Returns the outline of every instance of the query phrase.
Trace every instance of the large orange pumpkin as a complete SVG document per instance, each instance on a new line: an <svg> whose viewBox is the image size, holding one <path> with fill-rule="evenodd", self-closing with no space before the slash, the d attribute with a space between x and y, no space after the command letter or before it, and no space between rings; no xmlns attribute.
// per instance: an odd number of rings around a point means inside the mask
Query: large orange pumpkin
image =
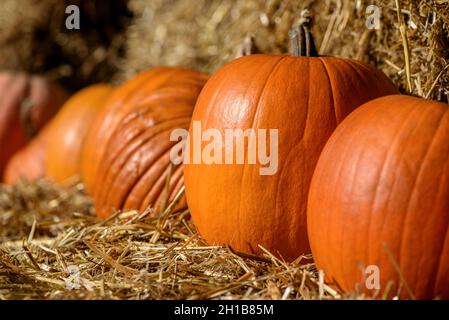
<svg viewBox="0 0 449 320"><path fill-rule="evenodd" d="M113 91L112 87L104 84L98 84L86 88L73 95L64 105L49 125L49 136L46 151L47 156L46 165L48 177L54 181L60 183L70 178L81 174L82 167L82 154L89 130L98 115L105 106L105 100L110 96Z"/></svg>
<svg viewBox="0 0 449 320"><path fill-rule="evenodd" d="M317 57L313 44L306 41L311 38L306 25L301 25L293 39L293 55L273 55L261 54L242 57L226 65L210 78L197 101L192 120L201 122L201 130L216 129L225 137L225 129L256 129L278 129L278 169L274 175L260 175L261 164L249 164L247 152L244 164L220 164L214 163L186 164L184 169L187 201L194 221L200 233L209 243L226 244L239 251L261 254L259 245L289 260L310 252L306 229L306 207L309 185L314 168L324 144L338 124L354 109L365 102L377 97L397 92L393 84L384 74L361 62L333 57ZM248 148L248 139L245 139L245 153ZM190 136L192 140L194 133L191 125ZM201 142L202 149L210 142ZM224 144L220 150L225 154ZM199 142L190 140L192 145Z"/></svg>
<svg viewBox="0 0 449 320"><path fill-rule="evenodd" d="M13 154L21 148L29 141L29 137L39 131L52 116L56 113L59 108L67 98L68 94L59 86L51 83L44 78L39 76L33 76L22 73L16 73L4 71L0 73L0 177L3 177L3 172L8 161Z"/></svg>
<svg viewBox="0 0 449 320"><path fill-rule="evenodd" d="M113 209L137 209L144 208L150 204L157 205L170 170L169 149L177 143L169 140L171 130L178 128L188 128L191 114L197 98L207 78L204 74L180 68L162 67L141 73L118 88L108 101L108 105L89 133L89 144L85 150L85 165L84 179L96 203L97 215L102 218L111 214ZM182 185L182 172L180 168L174 167L172 171L170 191L172 198Z"/></svg>
<svg viewBox="0 0 449 320"><path fill-rule="evenodd" d="M308 228L312 252L318 268L323 269L329 281L344 291L354 291L358 285L360 292L375 293L375 276L380 276L380 289L383 293L390 281L393 285L389 292L396 295L401 283L401 297L432 298L438 297L449 299L449 107L444 104L406 96L388 96L371 101L354 112L339 126L326 145L321 155L314 174L310 190L308 209Z"/></svg>

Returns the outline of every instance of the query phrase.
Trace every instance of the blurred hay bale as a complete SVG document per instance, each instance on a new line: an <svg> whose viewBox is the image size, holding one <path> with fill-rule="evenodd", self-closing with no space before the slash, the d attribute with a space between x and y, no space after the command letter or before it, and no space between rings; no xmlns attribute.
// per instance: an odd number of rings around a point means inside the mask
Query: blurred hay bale
<svg viewBox="0 0 449 320"><path fill-rule="evenodd" d="M308 7L314 15L314 33L321 54L355 58L368 62L381 69L405 92L406 78L403 41L400 34L395 0L359 0L355 1L333 0L302 1L294 0L238 0L232 1L210 0L129 0L129 6L135 17L133 23L127 30L126 57L121 66L120 77L126 78L143 69L158 65L180 65L197 69L207 72L213 72L228 61L234 58L246 36L254 35L257 47L263 52L268 53L288 52L288 30L297 19L304 8ZM449 56L449 3L445 1L417 0L401 0L402 14L406 28L411 69L412 93L420 96L447 101L449 72L446 68ZM381 13L381 24L379 30L371 30L366 27L367 7L372 4L379 6Z"/></svg>
<svg viewBox="0 0 449 320"><path fill-rule="evenodd" d="M108 1L106 6L104 1L96 0L3 0L0 12L0 68L20 70L36 73L44 73L51 78L60 81L72 90L76 90L91 83L109 81L117 69L118 59L122 53L123 37L122 32L127 23L130 16L126 5L126 0L118 0ZM80 10L81 30L68 30L65 26L65 21L68 16L65 12L67 5L77 5Z"/></svg>
<svg viewBox="0 0 449 320"><path fill-rule="evenodd" d="M235 56L247 35L255 35L257 44L263 52L284 52L288 43L288 31L293 21L302 9L313 1L282 1L237 0L233 1L203 0L191 1L185 0L129 0L130 9L135 15L133 23L127 30L126 59L122 69L125 78L136 72L149 66L162 65L182 65L211 73Z"/></svg>

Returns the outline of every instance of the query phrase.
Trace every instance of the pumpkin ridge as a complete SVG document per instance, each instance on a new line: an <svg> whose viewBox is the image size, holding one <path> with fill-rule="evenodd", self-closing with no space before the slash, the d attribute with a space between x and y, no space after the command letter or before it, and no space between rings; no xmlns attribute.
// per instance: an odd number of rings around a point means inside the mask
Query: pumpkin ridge
<svg viewBox="0 0 449 320"><path fill-rule="evenodd" d="M110 192L116 190L117 192L116 188L107 188L108 190L102 199L99 199L99 206L102 207L107 206L107 204L114 203L113 199L110 197L116 196L120 196L121 199L117 199L117 203L119 201L118 208L122 208L126 200L129 196L135 186L140 180L143 176L141 175L134 177L137 179L126 186L122 184L123 189L119 190L119 194L115 194ZM150 159L149 163L145 163L145 168L141 169L145 173L158 159L166 153L166 151L171 149L172 145L170 143L166 148L154 155L154 159ZM154 138L158 138L161 139L166 133L171 131L173 129L168 129L157 134ZM117 174L113 182L111 182L110 186L115 186L116 182L120 177L120 174ZM154 139L151 139L145 143L146 145ZM134 151L131 156L135 155Z"/></svg>
<svg viewBox="0 0 449 320"><path fill-rule="evenodd" d="M153 138L158 134L165 130L157 131L156 128L161 125L164 127L170 123L168 122L174 122L174 124L180 123L180 119L188 119L184 116L179 116L181 117L168 118L155 124L150 128L143 130L138 134L125 143L112 155L106 157L103 161L104 165L103 166L105 169L100 170L98 174L98 178L106 183L110 172L109 167L119 162L119 167L113 174L111 184L113 184L119 172L126 164L128 160L134 153L137 150L143 145ZM145 137L143 141L139 141L139 138L141 138L146 134L148 134L148 129L154 129L155 132L150 136ZM100 191L98 195L98 199L102 199L107 191L106 188L103 188L103 192ZM119 131L119 130L110 136L109 144L113 143L115 138ZM128 148L130 145L134 145L133 151L128 149ZM127 156L124 158L122 157Z"/></svg>
<svg viewBox="0 0 449 320"><path fill-rule="evenodd" d="M140 103L130 113L124 116L123 120L118 127L117 130L119 130L127 125L130 125L132 122L137 120L137 119L145 117L149 115L153 115L154 113L158 113L152 108L156 105L158 106L161 104L157 101L161 97L158 97L153 100L145 101L145 103ZM163 97L164 99L167 97ZM175 108L174 106L173 109Z"/></svg>
<svg viewBox="0 0 449 320"><path fill-rule="evenodd" d="M282 61L290 56L286 55L280 57L276 63L275 62L271 69L267 74L267 77L258 97L256 106L253 117L252 116L251 124L249 128L254 129L255 122L258 113L260 109L260 101L263 95L268 83L270 79L274 73L279 67ZM244 191L243 184L244 184L246 168L247 168L247 164L243 164L242 173L242 177L240 181L240 194L238 212L238 220L240 225L242 225L241 212L241 204L242 194ZM238 235L240 242L240 236L241 232L239 230ZM254 249L250 245L251 250L254 252Z"/></svg>
<svg viewBox="0 0 449 320"><path fill-rule="evenodd" d="M173 199L182 187L184 184L183 168L180 166L181 171L180 176L175 186L175 187L170 195L169 199Z"/></svg>
<svg viewBox="0 0 449 320"><path fill-rule="evenodd" d="M215 85L215 89L212 98L208 98L208 103L204 102L204 104L210 105L214 106L220 94L225 86L225 84L223 81L219 81L216 85L217 80L212 77L207 81L203 87L202 92L207 91L210 85ZM189 133L193 122L193 120L197 120L197 114L199 113L197 105L202 105L204 97L201 93L198 96L197 101L193 110L192 114L192 118L188 128ZM206 128L208 128L210 118L210 114L212 111L207 108L203 107L201 111L206 113L202 118L202 124ZM225 68L232 64L240 63L243 58L239 58L229 62L230 63L222 68ZM195 186L191 189L196 190L200 189L199 188L199 179L195 179ZM220 70L215 74L221 76ZM266 64L267 62L263 63ZM187 195L187 189L186 192Z"/></svg>
<svg viewBox="0 0 449 320"><path fill-rule="evenodd" d="M407 124L419 110L419 108L415 108L410 112L407 117L403 122L398 131L397 129L398 134L391 144L392 146L396 145L398 138L399 140L400 135L403 130L403 128L407 126ZM382 163L381 173L380 174L380 178L384 173L386 160L394 148L390 148L387 152L385 159ZM385 225L387 219L385 219L386 215L385 213L382 220L382 225L379 231L380 236L384 233ZM386 211L389 211L388 207L390 206L391 192L390 192L386 201ZM392 184L391 188L392 190L396 187L397 183L397 175L395 175L395 179ZM373 211L373 207L371 204L370 209L370 220L371 222ZM400 267L400 256L398 256L396 261ZM392 264L393 262L389 257L386 263ZM406 216L402 224L401 231L404 227L405 221L407 216ZM377 193L380 186L378 186L375 193L375 197L377 197ZM403 157L402 155L397 161L400 162ZM403 150L407 149L407 145L403 146ZM375 199L371 202L375 204ZM400 248L400 244L398 244L398 248ZM369 247L367 251L370 252ZM419 126L415 126L416 129ZM413 132L409 134L410 136ZM401 151L401 156L403 153ZM368 252L368 257L370 256Z"/></svg>
<svg viewBox="0 0 449 320"><path fill-rule="evenodd" d="M320 60L325 70L326 77L328 78L330 89L331 87L330 93L332 97L332 102L335 119L336 127L342 121L341 118L341 112L338 112L337 109L335 98L334 90L335 90L333 81L332 80L330 71L328 66L324 58L320 57L318 58ZM345 271L344 267L345 265L342 260L341 267L341 273L345 275ZM343 224L341 234L342 232L341 239L345 239L344 234L346 233L344 232L345 228ZM354 178L351 184L355 184ZM346 241L342 240L342 244ZM353 186L350 188L352 189L355 187ZM361 156L362 155L359 155L359 160ZM359 75L358 71L356 75ZM343 259L343 256L340 258ZM346 286L346 284L343 285Z"/></svg>
<svg viewBox="0 0 449 320"><path fill-rule="evenodd" d="M390 161L390 159L395 153L394 147L399 143L403 129L407 126L409 121L413 120L413 116L420 110L415 109L411 110L407 117L403 122L399 129L395 138L391 142L391 147L386 151L385 156L382 162L382 165L379 171L376 184L377 186L369 206L370 210L368 216L367 232L365 233L368 237L367 242L368 245L365 256L369 259L371 250L370 249L370 233L369 231L371 227L372 217L374 209L373 206L377 201L379 189L380 189L379 182L385 173L386 164ZM390 192L386 201L386 206L388 209L391 192ZM401 156L397 160L398 163L400 163L404 152L400 152ZM392 184L392 188L396 187L397 179L395 179ZM403 146L401 150L404 151L408 146ZM383 224L380 230L381 235L384 224ZM413 135L412 131L409 135ZM393 261L388 261L391 263ZM385 222L385 219L382 220Z"/></svg>
<svg viewBox="0 0 449 320"><path fill-rule="evenodd" d="M97 141L97 136L100 131L107 132L111 125L115 127L120 125L120 120L116 120L116 115L111 114L111 112L118 113L120 116L120 110L129 108L131 104L136 105L138 102L137 96L141 99L146 95L145 92L147 92L149 87L155 86L154 91L166 85L174 74L181 71L170 67L160 67L146 71L142 71L134 78L130 82L124 84L128 90L124 93L117 91L121 94L117 97L113 94L112 96L118 100L113 102L105 108L105 112L100 115L101 122L97 124L94 124L96 135L95 137ZM106 147L96 152L97 156L94 157L94 167L91 173L93 176L92 180L95 187L92 191L95 199L98 192L98 181L97 173L101 167L101 164L106 153ZM111 137L112 136L105 136L100 139L101 144L107 145ZM154 77L159 81L155 84L151 81Z"/></svg>
<svg viewBox="0 0 449 320"><path fill-rule="evenodd" d="M340 181L343 173L342 167L346 160L345 160L348 156L348 149L352 144L351 142L358 136L355 133L351 138L349 142L344 147L341 153L341 159L339 162L339 167L335 169L337 173L338 171L336 181ZM325 237L325 240L323 240L324 245L329 245L335 239L328 237L332 234L328 231L322 233L321 237ZM345 283L339 283L334 276L332 280L336 285L338 287L346 289L350 287ZM333 272L336 273L343 274L342 263L339 268L332 268L339 271ZM343 227L340 227L341 231L339 237L342 243L344 236ZM333 139L333 144L337 144L340 142L341 138L338 136ZM362 129L362 124L354 128L355 131L356 132ZM319 176L320 180L322 180L322 176ZM332 186L335 187L335 181ZM309 234L310 236L309 226L308 228ZM355 130L356 128L359 130ZM370 112L373 113L375 112Z"/></svg>
<svg viewBox="0 0 449 320"><path fill-rule="evenodd" d="M433 284L430 291L433 295L437 295L436 288L438 282L439 276L441 269L441 259L445 251L446 245L448 241L449 231L449 219L448 217L446 224L446 229L445 233L444 238L445 239L443 244L441 247L440 253L438 256L438 262L436 262L437 267L438 266L433 283ZM441 175L438 189L437 194L439 193L443 179L446 175L444 174L442 175ZM445 171L448 171L447 167Z"/></svg>
<svg viewBox="0 0 449 320"><path fill-rule="evenodd" d="M262 97L270 79L273 75L275 71L279 68L281 62L286 58L289 56L283 56L279 58L279 59L273 66L271 71L267 74L267 77L263 86L260 92L259 96L257 100L258 100L255 110L254 115L251 122L250 128L253 129L254 127L258 112L260 111L260 101Z"/></svg>
<svg viewBox="0 0 449 320"><path fill-rule="evenodd" d="M445 240L441 248L440 253L437 264L438 266L437 272L435 276L435 280L433 284L431 292L434 294L437 294L436 289L437 284L439 279L440 272L442 267L441 264L441 259L443 255L444 252L446 252L445 248L449 241L448 236L449 238L449 217L446 224L446 230L444 238ZM448 176L449 175L443 173L440 178L440 181L439 186L437 190L437 194L438 194L440 189L441 189L441 184L443 180L443 178ZM446 166L445 172L449 172L449 166ZM449 107L447 111L446 109L446 116L445 114L446 117L449 112Z"/></svg>
<svg viewBox="0 0 449 320"><path fill-rule="evenodd" d="M386 155L382 162L382 166L378 180L379 182L383 175L384 174L385 166L389 159L395 151L394 148L398 142L398 139L400 139L402 131L414 117L413 117L418 111L419 113L419 108L414 108L410 112L397 131L397 135L391 143L391 147L387 151ZM373 205L376 201L379 187L379 184L375 192L373 199L370 206L369 219L369 224L372 219L373 209ZM399 251L397 256L393 258L395 258L397 264L400 269L400 249L402 240L399 241L398 247ZM402 222L401 230L404 230L405 222L408 216L407 212ZM384 229L386 219L384 217L381 229L380 234L382 234ZM391 191L388 196L386 204L387 208L389 207L389 202L391 198ZM412 136L413 134L420 125L416 125L412 132L409 133L408 136ZM401 155L397 161L399 164L402 160L404 152L401 152ZM391 259L389 256L387 262L394 265L394 261L391 261ZM397 183L397 178L393 183L392 188L396 187ZM408 146L404 145L401 150L405 151ZM407 286L410 282L406 279L404 279ZM371 252L369 245L370 242L368 242L368 252ZM399 279L399 283L396 284L399 286L403 279ZM391 251L395 250L390 247L387 248ZM426 119L421 119L420 123L425 120ZM398 271L403 274L402 270ZM389 245L388 242L384 244ZM411 195L413 191L412 188Z"/></svg>
<svg viewBox="0 0 449 320"><path fill-rule="evenodd" d="M350 181L350 186L351 184L350 191L351 195L354 189L355 189L356 181L357 168L359 164L363 157L363 150L359 152L357 156L357 160L355 160L355 169L352 171ZM347 227L347 223L342 222L342 226L341 237L342 247L345 248L346 239L345 235L348 234ZM345 267L346 265L344 259L345 255L341 255L341 272L344 276L347 272L347 270ZM347 283L343 283L345 288L349 288L349 286ZM346 222L348 221L346 220L342 220ZM369 222L366 224L369 225ZM361 238L360 241L362 241Z"/></svg>
<svg viewBox="0 0 449 320"><path fill-rule="evenodd" d="M366 79L365 78L364 74L360 72L360 71L354 64L360 67L363 64L357 63L355 63L354 60L348 60L348 61L347 65L358 75L359 79L359 81L362 80ZM376 76L378 76L377 72L375 72L376 78L377 78L376 80L378 83L380 79ZM370 67L369 69L365 64L364 69L365 70L370 71ZM371 82L374 83L376 82Z"/></svg>
<svg viewBox="0 0 449 320"><path fill-rule="evenodd" d="M377 69L373 67L355 59L348 59L344 60L348 62L354 70L358 70L357 69L354 65L358 67L362 68L368 72L373 73L376 75L377 79L378 80L373 83L376 84L381 82L385 83L385 81L384 81L386 77L384 73ZM397 94L397 91L395 86L391 83L391 87L392 91L391 95Z"/></svg>
<svg viewBox="0 0 449 320"><path fill-rule="evenodd" d="M397 95L398 91L394 84L390 81L384 73L377 69L376 69L370 65L368 65L354 59L345 59L350 67L355 71L356 71L359 76L363 79L365 79L365 75L360 73L360 70L356 67L363 67L366 72L373 73L376 77L376 81L371 81L371 83L375 85L371 90L372 91L376 91L378 90L377 85L381 83L384 85L387 83L390 85L390 91L387 95ZM379 98L380 97L371 96L371 100L375 98Z"/></svg>
<svg viewBox="0 0 449 320"><path fill-rule="evenodd" d="M185 188L183 174L181 174L181 177L176 184L172 192L169 197L170 202L174 200L175 198L179 193L184 186ZM187 206L185 193L184 193L175 206L173 210L174 212L178 212L182 210L187 211L185 210L189 211Z"/></svg>
<svg viewBox="0 0 449 320"><path fill-rule="evenodd" d="M98 143L107 145L109 138L103 135L107 132L106 124L110 126L113 121L110 112L115 111L119 109L119 101L122 106L125 105L137 91L142 89L139 85L133 82L134 83L125 83L124 85L133 86L127 90L124 95L123 93L117 97L118 93L120 93L117 88L116 94L112 93L111 96L118 100L106 106L104 110L97 117L87 135L88 139L93 133L96 145ZM105 149L99 149L94 152L88 150L92 148L91 144L86 142L86 151L83 151L83 154L86 154L84 161L88 161L91 163L90 168L86 174L90 180L89 184L93 186L90 191L94 198L98 191L98 173L105 153ZM145 82L151 79L152 74L146 74L142 72L135 76L138 77L142 77L138 83ZM107 104L110 100L108 98L105 104Z"/></svg>
<svg viewBox="0 0 449 320"><path fill-rule="evenodd" d="M382 224L380 228L379 233L381 236L384 232L386 219L385 218L387 214L386 213L383 215ZM383 209L387 212L389 211L390 201L392 192L390 192L387 199L385 201L385 209ZM398 182L397 178L398 176L396 173L393 181L391 186L391 190L394 190L396 187ZM405 122L415 113L416 113L416 109L412 111L411 111L407 118L403 121L405 126ZM402 155L404 152L401 152L401 156L397 161L400 163L403 157ZM382 175L385 167L383 161L383 165L381 169L382 171L381 173ZM402 129L400 129L404 126L400 126L402 127L398 130L399 134ZM401 150L403 151L406 147L405 145ZM392 145L396 142L394 141L393 140ZM379 188L376 188L376 194L378 189ZM369 214L372 214L372 210L371 213ZM395 96L398 97L400 96Z"/></svg>
<svg viewBox="0 0 449 320"><path fill-rule="evenodd" d="M352 64L354 64L358 67L362 68L366 71L371 72L376 72L376 76L378 71L378 70L374 68L372 68L364 63L362 63L359 61L355 59L345 59L345 60L351 67L355 72L358 69Z"/></svg>
<svg viewBox="0 0 449 320"><path fill-rule="evenodd" d="M168 203L176 194L172 195L180 181L182 181L183 176L182 173L182 166L178 166L172 173L170 178L168 191L167 198ZM160 205L162 194L164 190L163 189L158 192L158 195L156 199L155 204L156 207ZM164 186L167 179L167 177L166 177L164 182Z"/></svg>
<svg viewBox="0 0 449 320"><path fill-rule="evenodd" d="M289 163L289 159L292 154L294 149L300 144L304 144L304 140L307 129L309 123L310 115L310 107L309 109L311 96L310 90L311 84L311 63L309 59L307 59L307 64L308 72L307 76L308 80L308 87L306 91L308 95L307 100L306 114L306 118L304 128L300 139L295 145L291 147L284 159L283 163ZM285 166L281 166L279 173L279 178L276 183L276 193L275 212L278 212L278 206L281 201L280 198L282 190L279 188L279 184L283 181L283 174ZM301 214L307 215L307 210L304 210ZM291 243L290 236L289 234L288 239L289 246ZM311 251L309 242L307 240L309 251ZM305 227L307 231L307 224ZM309 183L309 185L311 181L311 177ZM293 232L295 231L290 231Z"/></svg>
<svg viewBox="0 0 449 320"><path fill-rule="evenodd" d="M168 163L163 167L165 167L159 177L156 177L155 181L150 184L146 183L148 187L141 198L139 203L136 206L136 208L141 208L145 203L148 197L154 193L159 194L162 190L157 189L160 187L157 184L160 178L168 173L169 168L171 164L170 159L167 159ZM142 181L148 182L147 176L150 172L154 175L151 170L153 170L155 165L160 161L164 160L165 157L170 154L171 151L174 146L172 145L169 149L160 156L140 177L140 178L132 188L132 189L128 195L125 202L125 207L128 202L130 196L133 192L137 192L136 188L140 187ZM172 174L172 178L175 172L182 165L178 165L173 167ZM162 188L165 184L165 180L162 186Z"/></svg>
<svg viewBox="0 0 449 320"><path fill-rule="evenodd" d="M130 156L140 148L157 136L157 135L173 129L171 125L180 125L184 124L184 121L188 121L188 118L184 116L179 116L181 117L170 118L155 124L151 127L144 130L134 137L127 142L114 156L114 158L110 158L108 162L109 165L113 165L119 162L120 167L116 170L118 174L129 159ZM106 178L105 176L109 170L105 169L101 177ZM134 148L129 149L130 145Z"/></svg>
<svg viewBox="0 0 449 320"><path fill-rule="evenodd" d="M279 186L280 183L283 182L283 175L285 166L281 166L279 173L278 171L279 177L279 178L276 183L276 197L275 212L278 212L278 204L282 201L278 200L281 194L281 191L283 191ZM300 142L298 142L298 143L291 147L287 154L284 158L285 159L284 163L289 163L288 161L291 156L294 155L293 150L295 149L299 146ZM290 236L289 234L288 239L288 245L291 245ZM305 212L300 213L307 215L306 210L304 210ZM304 253L299 253L302 254L306 254L309 252L302 252ZM310 249L310 244L309 246L309 251ZM307 226L306 224L306 228L307 230Z"/></svg>
<svg viewBox="0 0 449 320"><path fill-rule="evenodd" d="M207 105L215 105L218 98L220 94L224 87L224 82L219 82L215 90L214 89L213 97L208 99ZM196 108L197 105L201 105L203 97L200 93L192 115L192 120L189 125L189 133L192 126L193 120L196 120L196 115L198 112L198 108ZM201 124L206 128L208 128L209 121L211 112L207 108L203 108L206 115L201 118ZM195 185L194 190L199 190L199 183L200 179L195 179ZM210 82L206 82L205 86L203 88L204 91L208 89ZM230 65L234 63L239 62L239 58L230 62ZM214 84L214 80L212 77L210 81ZM189 159L190 162L193 159Z"/></svg>
<svg viewBox="0 0 449 320"><path fill-rule="evenodd" d="M397 261L398 266L401 267L402 254L403 252L404 236L406 233L404 227L409 225L407 222L410 217L410 209L412 200L416 193L416 186L422 175L423 166L428 156L434 141L435 134L440 128L441 122L444 117L445 113L444 112L439 120L439 125L435 128L434 133L424 156L420 162L420 164L416 178L412 187L410 196L408 200L408 204L406 210L405 216L403 220L403 224L402 231L398 248L399 248L398 254ZM421 116L421 124L424 120L425 116ZM406 290L409 290L408 286L409 282L407 282ZM409 294L413 294L413 292L409 292ZM419 111L419 108L414 109ZM429 108L428 114L431 110Z"/></svg>
<svg viewBox="0 0 449 320"><path fill-rule="evenodd" d="M332 104L334 112L335 120L337 126L341 121L341 112L338 112L337 110L336 101L335 103L334 85L331 79L330 72L328 66L322 57L318 57L319 60L322 64L325 70L325 74L328 80L330 88L331 88L330 93L332 97ZM340 116L337 115L340 114Z"/></svg>
<svg viewBox="0 0 449 320"><path fill-rule="evenodd" d="M189 119L184 115L179 115L181 116L176 116L169 118L163 119L159 121L150 127L142 128L139 133L138 133L129 139L129 141L127 138L127 145L123 146L114 153L112 160L111 157L109 162L111 162L115 161L116 157L120 155L124 148L128 145L134 142L139 138L143 138L141 137L147 132L145 131L154 128L160 125L167 125L168 122L177 122L178 120L185 119ZM118 132L119 131L124 128L120 128L122 129L118 129ZM141 142L144 143L145 140Z"/></svg>
<svg viewBox="0 0 449 320"><path fill-rule="evenodd" d="M123 207L126 202L127 199L130 195L137 184L141 181L142 175L141 175L131 184L123 191L123 195L121 198L120 203L118 206L119 208ZM170 151L172 146L169 146L162 152L155 156L154 160L146 166L146 169L142 170L145 172L149 170L147 169L152 167L151 166L165 154L169 151ZM110 199L111 195L109 192L108 197L108 201L107 199L106 203L110 203L111 201Z"/></svg>
<svg viewBox="0 0 449 320"><path fill-rule="evenodd" d="M167 100L169 101L175 99L178 101L182 100L184 105L190 107L190 104L194 104L195 100L195 94L192 94L192 88L188 88L182 87L178 88L175 86L171 87L163 87L155 90L149 94L142 100L135 104L134 108L130 112L130 113L124 116L123 121L119 126L122 126L136 119L135 118L140 116L139 111L143 115L156 111L151 108L153 107L165 104L168 104ZM175 108L179 106L172 107L172 104L171 107L169 106L166 108Z"/></svg>
<svg viewBox="0 0 449 320"><path fill-rule="evenodd" d="M132 200L131 195L138 191L135 191L139 183L138 181L129 193L126 198L123 207L128 208L139 209L145 207L145 209L152 205L154 210L156 207L155 203L152 202L145 206L144 205L145 201L152 191L157 190L152 193L157 192L155 193L159 194L165 185L166 175L169 169L170 163L164 165L164 162L162 162L163 169L157 167L158 171L163 171L157 175L153 174L155 180L145 184L147 187L143 192L143 196L139 197L133 196L138 200ZM142 178L149 174L153 168L159 164L158 162L163 159L166 154L165 152L156 162L152 164L151 168L143 173ZM164 178L164 182L160 188L158 183L163 176Z"/></svg>
<svg viewBox="0 0 449 320"><path fill-rule="evenodd" d="M443 256L443 253L447 251L446 248L446 246L449 242L449 218L446 225L446 232L444 238L445 239L441 249L437 264L438 266L437 272L435 276L435 280L432 287L432 291L430 291L434 294L438 294L436 291L437 284L439 283L441 269L444 267L441 264L441 260Z"/></svg>
<svg viewBox="0 0 449 320"><path fill-rule="evenodd" d="M435 142L435 138L437 135L441 128L441 124L443 123L443 119L445 118L448 113L449 108L443 112L443 113L436 127L434 134L433 134L427 150L425 155L422 160L418 175L416 179L412 194L409 201L407 209L407 212L409 211L411 200L413 197L416 191L416 185L418 181L422 176L422 171L427 158L431 152L432 147L433 147ZM419 269L419 267L423 258L424 254L421 254L417 264ZM399 257L399 264L400 262L402 249L402 245L400 246ZM428 221L426 221L424 226L422 226L423 231ZM432 274L430 277L434 276L436 281L436 275ZM403 237L401 237L401 244L403 243L402 240ZM448 220L448 226L449 224L449 218ZM407 214L406 219L409 215ZM442 250L444 245L443 243L442 248ZM441 254L439 258L441 259ZM446 233L447 235L447 231L446 229ZM402 233L405 234L405 232ZM434 204L435 206L435 201Z"/></svg>

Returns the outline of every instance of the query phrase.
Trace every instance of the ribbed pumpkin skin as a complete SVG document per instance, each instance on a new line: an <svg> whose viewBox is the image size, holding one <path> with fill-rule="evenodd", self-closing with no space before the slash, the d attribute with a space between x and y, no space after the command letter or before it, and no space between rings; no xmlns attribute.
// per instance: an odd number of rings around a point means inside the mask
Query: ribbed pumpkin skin
<svg viewBox="0 0 449 320"><path fill-rule="evenodd" d="M308 207L308 228L313 256L319 269L323 269L328 279L346 291L353 291L357 283L369 294L374 292L367 289L363 280L364 267L375 264L380 270L381 290L385 289L388 281L393 281L396 286L392 288L392 293L396 294L399 277L392 262L396 262L406 282L415 296L421 299L432 299L438 296L449 299L449 109L447 105L407 96L388 96L371 101L354 112L339 126L325 147L317 165L311 186ZM403 288L401 297L410 298L407 290Z"/></svg>
<svg viewBox="0 0 449 320"><path fill-rule="evenodd" d="M316 163L323 146L337 125L352 110L363 103L376 97L397 92L392 83L380 72L359 62L330 57L314 58L268 55L252 55L235 60L218 71L207 83L198 100L192 119L201 122L202 129L217 128L224 136L224 128L278 129L279 141L278 161L279 165L277 173L271 176L259 174L260 165L236 164L187 164L184 169L187 201L194 221L200 233L209 243L226 244L239 251L260 254L259 244L272 252L290 260L310 251L306 229L306 206L309 183ZM190 127L190 137L194 136Z"/></svg>
<svg viewBox="0 0 449 320"><path fill-rule="evenodd" d="M46 145L48 140L47 127L44 127L38 135L27 145L14 154L10 159L5 169L4 176L4 182L7 184L12 185L16 184L19 180L24 180L31 181L45 177L46 173Z"/></svg>
<svg viewBox="0 0 449 320"><path fill-rule="evenodd" d="M27 144L29 140L20 122L20 106L27 98L33 105L30 116L31 123L35 129L40 130L45 124L57 111L67 98L68 94L60 87L56 84L52 84L42 77L36 76L32 76L22 73L4 72L0 72L0 177L3 177L5 167L12 155Z"/></svg>
<svg viewBox="0 0 449 320"><path fill-rule="evenodd" d="M104 84L98 84L86 88L73 95L63 106L56 116L49 124L48 133L49 137L46 146L47 159L46 164L48 177L56 182L61 183L72 177L80 175L81 171L83 147L92 124L105 105L105 100L113 91L112 87Z"/></svg>
<svg viewBox="0 0 449 320"><path fill-rule="evenodd" d="M167 68L154 69L141 74L127 83L117 90L113 100L94 130L92 131L93 139L97 138L97 151L90 154L91 164L90 177L90 189L94 198L98 217L104 218L110 215L114 209L144 209L149 205L157 206L161 198L161 193L165 184L171 164L169 154L171 148L178 143L170 141L170 135L173 130L179 128L188 128L196 100L203 86L207 79L206 75L193 71L180 68ZM178 167L173 167L170 183L169 195L172 199L182 185L182 170ZM103 136L99 136L98 132L104 132Z"/></svg>
<svg viewBox="0 0 449 320"><path fill-rule="evenodd" d="M140 105L146 103L147 99L155 99L148 96L154 90L171 86L172 83L176 89L176 83L191 82L193 86L204 83L204 75L198 76L199 74L194 71L181 68L171 67L160 67L145 71L140 73L117 88L106 102L106 107L93 124L89 132L89 137L83 153L83 179L89 192L93 195L100 191L104 186L97 177L100 170L100 166L103 166L102 159L107 147L108 141L126 116Z"/></svg>

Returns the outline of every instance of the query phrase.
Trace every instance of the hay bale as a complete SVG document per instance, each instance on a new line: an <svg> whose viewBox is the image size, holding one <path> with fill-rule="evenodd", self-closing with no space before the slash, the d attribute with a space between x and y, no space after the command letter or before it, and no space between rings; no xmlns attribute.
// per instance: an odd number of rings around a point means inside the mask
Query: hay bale
<svg viewBox="0 0 449 320"><path fill-rule="evenodd" d="M0 69L11 69L44 74L54 80L58 80L70 89L76 90L89 84L99 82L108 82L117 70L118 61L122 54L122 47L124 40L122 32L130 17L126 4L126 0L119 0L109 1L106 7L103 1L93 0L3 0L0 12ZM77 5L80 9L81 30L69 30L64 26L67 16L65 12L67 5Z"/></svg>
<svg viewBox="0 0 449 320"><path fill-rule="evenodd" d="M312 11L315 22L313 28L320 53L363 60L381 69L405 92L407 88L407 74L405 70L404 43L400 33L395 0L359 1L327 0L310 1L284 0L238 0L234 1L204 0L191 1L187 0L130 0L129 6L135 17L132 25L127 29L126 50L126 59L121 62L120 78L128 78L138 71L157 65L180 65L211 73L230 60L234 58L246 36L254 35L257 47L263 52L270 53L287 52L289 43L287 33L290 27L297 19L301 11L307 7ZM404 20L408 45L412 94L447 101L449 74L447 67L449 47L449 3L441 1L421 0L400 0L402 16ZM374 3L381 9L381 24L379 30L369 30L365 24L367 19L366 8Z"/></svg>

